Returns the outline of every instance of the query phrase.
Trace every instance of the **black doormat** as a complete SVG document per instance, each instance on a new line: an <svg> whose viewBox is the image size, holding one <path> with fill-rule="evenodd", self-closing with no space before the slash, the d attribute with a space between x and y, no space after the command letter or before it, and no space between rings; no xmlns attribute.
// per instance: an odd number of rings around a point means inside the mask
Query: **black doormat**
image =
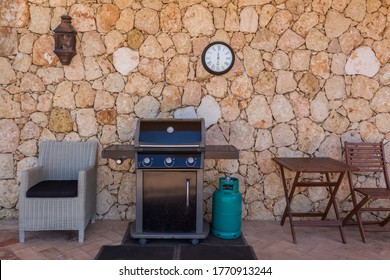
<svg viewBox="0 0 390 280"><path fill-rule="evenodd" d="M130 245L117 245L119 246L104 245L100 250L95 259L100 260L172 260L175 253L175 246L152 246Z"/></svg>
<svg viewBox="0 0 390 280"><path fill-rule="evenodd" d="M131 238L130 233L130 223L120 246L104 245L94 259L101 260L188 260L256 260L257 258L251 246L247 244L246 240L241 236L235 239L229 240L217 238L211 234L205 239L199 240L199 245L192 245L190 240L186 239L150 239L147 244L143 245L138 244L138 240Z"/></svg>

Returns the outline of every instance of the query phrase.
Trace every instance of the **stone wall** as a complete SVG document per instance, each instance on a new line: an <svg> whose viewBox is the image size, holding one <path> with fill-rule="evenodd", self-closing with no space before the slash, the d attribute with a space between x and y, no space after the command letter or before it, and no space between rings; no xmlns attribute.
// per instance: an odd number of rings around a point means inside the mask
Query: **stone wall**
<svg viewBox="0 0 390 280"><path fill-rule="evenodd" d="M136 119L147 117L204 117L207 125L207 144L234 144L240 151L240 160L207 160L205 174L205 208L209 219L211 205L210 197L215 189L215 181L224 174L238 177L244 200L243 217L247 219L279 219L285 205L279 173L271 158L275 156L329 156L341 160L343 140L361 140L371 142L390 139L390 55L390 0L232 0L183 0L2 0L0 6L0 217L17 218L20 170L36 164L39 143L44 139L85 141L91 139L100 141L100 148L113 143L133 143ZM134 163L130 159L118 166L114 161L99 158L97 201L97 211L99 219L132 219L135 215L135 184ZM236 61L232 71L222 76L212 76L203 69L200 58L202 51L209 42L218 40L228 42L235 51ZM77 54L69 66L63 66L54 54L53 30L65 13L72 16L77 35ZM328 194L321 189L309 190L301 188L293 207L303 211L323 208ZM338 197L343 212L351 208L348 187L345 180ZM358 183L378 184L384 182L382 177L359 177Z"/></svg>

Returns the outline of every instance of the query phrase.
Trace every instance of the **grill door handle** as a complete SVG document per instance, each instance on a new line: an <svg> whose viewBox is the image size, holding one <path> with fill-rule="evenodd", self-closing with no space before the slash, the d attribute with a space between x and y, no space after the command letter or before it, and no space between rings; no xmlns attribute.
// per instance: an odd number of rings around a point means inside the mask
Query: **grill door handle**
<svg viewBox="0 0 390 280"><path fill-rule="evenodd" d="M189 207L190 193L190 179L186 179L186 207Z"/></svg>

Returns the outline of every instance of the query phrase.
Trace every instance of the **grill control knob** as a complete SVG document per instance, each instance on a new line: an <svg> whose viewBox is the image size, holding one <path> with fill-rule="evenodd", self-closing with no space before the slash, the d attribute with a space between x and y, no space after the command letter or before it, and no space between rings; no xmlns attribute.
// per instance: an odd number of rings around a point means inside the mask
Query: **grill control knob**
<svg viewBox="0 0 390 280"><path fill-rule="evenodd" d="M164 162L167 167L171 167L173 164L174 163L172 158L170 157L166 157L168 158L165 158Z"/></svg>
<svg viewBox="0 0 390 280"><path fill-rule="evenodd" d="M188 157L186 161L187 166L191 167L195 165L195 159L192 157Z"/></svg>
<svg viewBox="0 0 390 280"><path fill-rule="evenodd" d="M149 157L145 157L142 162L143 166L147 167L151 166L152 161L151 160Z"/></svg>

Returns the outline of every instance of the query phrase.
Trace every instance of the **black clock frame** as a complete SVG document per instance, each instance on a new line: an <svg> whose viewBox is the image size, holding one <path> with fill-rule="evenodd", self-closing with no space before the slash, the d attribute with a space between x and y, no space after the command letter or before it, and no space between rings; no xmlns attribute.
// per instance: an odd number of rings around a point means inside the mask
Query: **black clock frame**
<svg viewBox="0 0 390 280"><path fill-rule="evenodd" d="M232 68L235 62L235 54L231 46L224 42L220 41L216 41L207 45L203 51L202 54L201 58L202 64L206 71L214 75L222 75L230 71ZM220 44L226 46L232 54L232 61L230 66L226 69L222 71L215 71L211 69L207 66L206 61L205 59L207 50L216 44Z"/></svg>

